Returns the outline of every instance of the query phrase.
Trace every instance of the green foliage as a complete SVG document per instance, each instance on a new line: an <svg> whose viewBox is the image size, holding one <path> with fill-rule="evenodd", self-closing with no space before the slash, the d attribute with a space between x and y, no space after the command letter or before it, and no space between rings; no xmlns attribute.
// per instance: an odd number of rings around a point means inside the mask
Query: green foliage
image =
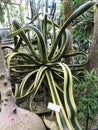
<svg viewBox="0 0 98 130"><path fill-rule="evenodd" d="M87 54L88 56L90 48L92 40L91 42L92 33L94 24L93 20L94 22L94 11L91 7L91 9L87 11L79 17L73 22L73 30L74 44L74 48L75 50L79 50ZM81 63L82 57L76 57L75 60L75 62L80 63Z"/></svg>
<svg viewBox="0 0 98 130"><path fill-rule="evenodd" d="M13 4L13 1L12 4L10 0L2 0L0 4L0 21L2 25L3 23L3 27L10 27L10 25L13 19L17 19L16 18L20 20L18 21L20 21L24 24L26 19L25 14L26 13L25 8L26 10L25 6L20 5L16 4Z"/></svg>
<svg viewBox="0 0 98 130"><path fill-rule="evenodd" d="M73 10L75 10L79 7L84 3L87 1L84 0L73 0L72 2L72 6Z"/></svg>
<svg viewBox="0 0 98 130"><path fill-rule="evenodd" d="M87 55L89 52L89 51L91 43L90 37L87 33L87 32L80 28L77 28L73 30L74 40L74 48L75 50L79 50L85 52Z"/></svg>
<svg viewBox="0 0 98 130"><path fill-rule="evenodd" d="M31 107L32 101L38 92L40 88L40 86L44 84L44 85L48 90L51 95L52 100L54 104L58 104L60 107L60 111L59 113L55 112L58 125L61 130L69 129L70 130L79 130L81 129L78 123L76 115L77 111L76 106L74 101L73 90L73 86L71 70L69 68L66 64L61 62L62 58L80 55L85 58L84 59L81 64L71 65L69 66L72 67L80 67L86 64L87 62L87 57L84 53L80 52L74 52L70 54L67 53L67 50L70 44L71 36L70 37L70 32L67 28L70 23L80 15L96 3L94 2L88 2L75 11L64 24L61 28L55 23L54 24L53 19L49 18L48 17L46 13L43 19L44 20L39 20L39 24L37 25L31 23L27 24L23 27L22 27L18 21L14 20L12 24L13 26L14 32L7 37L11 37L10 38L14 37L15 41L15 52L8 54L7 63L9 68L11 72L11 76L13 80L13 84L15 85L15 91L16 99L17 103L21 103L27 99L29 96L30 98L30 108L32 109ZM39 15L36 15L32 21L34 22ZM35 50L35 45L37 46L37 50ZM59 83L62 82L63 86ZM22 51L24 52L20 52L20 48ZM61 94L63 98L61 99ZM16 85L19 84L19 86Z"/></svg>
<svg viewBox="0 0 98 130"><path fill-rule="evenodd" d="M73 26L74 30L73 28L74 42L74 46L76 50L80 50L86 53L87 55L89 52L89 51L91 43L91 38L94 22L94 11L91 7L91 9L87 11L79 17L74 21Z"/></svg>
<svg viewBox="0 0 98 130"><path fill-rule="evenodd" d="M4 12L2 5L0 5L0 22L3 23L4 21L4 16L3 18Z"/></svg>
<svg viewBox="0 0 98 130"><path fill-rule="evenodd" d="M85 70L86 71L81 71L83 72L79 73L79 82L75 81L74 84L74 90L76 102L78 108L79 114L78 113L79 119L86 121L85 120L85 119L87 120L91 120L92 122L96 122L95 117L96 119L96 115L98 112L98 75L97 75L95 70L93 70L89 72Z"/></svg>

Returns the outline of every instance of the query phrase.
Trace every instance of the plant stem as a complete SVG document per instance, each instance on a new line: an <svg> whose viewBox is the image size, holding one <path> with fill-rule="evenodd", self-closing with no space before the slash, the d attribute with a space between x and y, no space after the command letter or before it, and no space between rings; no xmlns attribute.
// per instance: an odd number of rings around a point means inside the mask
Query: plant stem
<svg viewBox="0 0 98 130"><path fill-rule="evenodd" d="M89 120L89 113L87 113L86 118L86 130L88 130Z"/></svg>

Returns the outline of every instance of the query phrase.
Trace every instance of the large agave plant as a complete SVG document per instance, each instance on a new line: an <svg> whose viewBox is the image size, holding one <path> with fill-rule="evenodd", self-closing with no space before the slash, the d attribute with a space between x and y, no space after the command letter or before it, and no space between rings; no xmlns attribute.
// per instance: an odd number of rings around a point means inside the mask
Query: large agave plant
<svg viewBox="0 0 98 130"><path fill-rule="evenodd" d="M30 98L30 106L41 85L41 84L45 84L49 91L50 92L53 103L59 105L60 107L60 112L55 112L56 117L58 125L60 129L61 130L67 130L65 129L74 130L79 130L81 129L78 123L76 116L77 111L74 99L73 92L73 86L71 70L70 70L69 66L73 68L77 67L81 67L87 63L87 57L84 53L80 52L74 52L70 54L67 53L67 50L70 44L70 39L71 37L70 32L67 28L68 25L76 18L96 3L94 2L88 2L79 7L69 18L60 29L57 24L55 24L51 18L48 19L46 14L43 20L39 22L40 27L39 25L38 27L32 24L28 24L23 27L22 28L18 21L14 20L12 24L13 26L14 32L7 37L14 37L15 39L15 52L8 54L8 56L7 60L8 66L11 72L11 75L14 80L15 87L15 91L16 99L17 103L21 103L27 99L29 96ZM73 56L77 56L75 55L80 55L84 57L84 59L82 63L77 65L68 65L62 62L61 61L62 58ZM52 46L48 46L48 42L50 42ZM63 102L61 99L61 95L63 95ZM37 50L34 49L36 44ZM62 81L63 85L59 85ZM18 82L21 85L17 86ZM52 34L51 32L52 29Z"/></svg>

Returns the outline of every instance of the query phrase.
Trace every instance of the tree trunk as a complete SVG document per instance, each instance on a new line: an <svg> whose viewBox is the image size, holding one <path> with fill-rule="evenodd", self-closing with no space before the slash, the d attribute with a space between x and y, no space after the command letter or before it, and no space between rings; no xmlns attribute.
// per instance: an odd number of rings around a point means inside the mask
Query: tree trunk
<svg viewBox="0 0 98 130"><path fill-rule="evenodd" d="M69 18L72 13L71 2L71 0L63 0L64 10L64 21L65 21Z"/></svg>
<svg viewBox="0 0 98 130"><path fill-rule="evenodd" d="M94 18L94 28L92 40L92 44L90 49L89 58L89 65L88 66L89 70L95 69L98 75L98 8L96 5L95 9ZM98 113L96 117L96 122L98 122L97 119L98 121ZM96 0L97 1L98 3L98 0ZM93 128L94 130L94 127Z"/></svg>
<svg viewBox="0 0 98 130"><path fill-rule="evenodd" d="M64 10L64 14L63 12L64 16L64 22L71 16L72 12L71 4L71 0L63 0ZM73 51L73 34L72 29L72 25L71 23L68 27L69 31L70 29L71 35L71 40L70 45L68 49L68 53L72 53ZM71 64L73 62L72 58L68 59L64 59L66 60L66 63Z"/></svg>
<svg viewBox="0 0 98 130"><path fill-rule="evenodd" d="M91 69L95 68L98 74L98 9L95 9L94 20L94 29L93 33L92 42L89 55L89 70L93 70ZM97 7L96 6L96 8L97 8Z"/></svg>

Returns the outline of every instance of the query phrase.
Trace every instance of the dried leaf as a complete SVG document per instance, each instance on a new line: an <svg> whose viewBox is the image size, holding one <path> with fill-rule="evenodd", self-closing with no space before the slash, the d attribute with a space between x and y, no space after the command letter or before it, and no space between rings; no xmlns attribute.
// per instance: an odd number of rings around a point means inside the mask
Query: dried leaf
<svg viewBox="0 0 98 130"><path fill-rule="evenodd" d="M44 117L44 122L46 126L47 127L51 130L59 130L57 125L55 121L51 121L47 119Z"/></svg>

